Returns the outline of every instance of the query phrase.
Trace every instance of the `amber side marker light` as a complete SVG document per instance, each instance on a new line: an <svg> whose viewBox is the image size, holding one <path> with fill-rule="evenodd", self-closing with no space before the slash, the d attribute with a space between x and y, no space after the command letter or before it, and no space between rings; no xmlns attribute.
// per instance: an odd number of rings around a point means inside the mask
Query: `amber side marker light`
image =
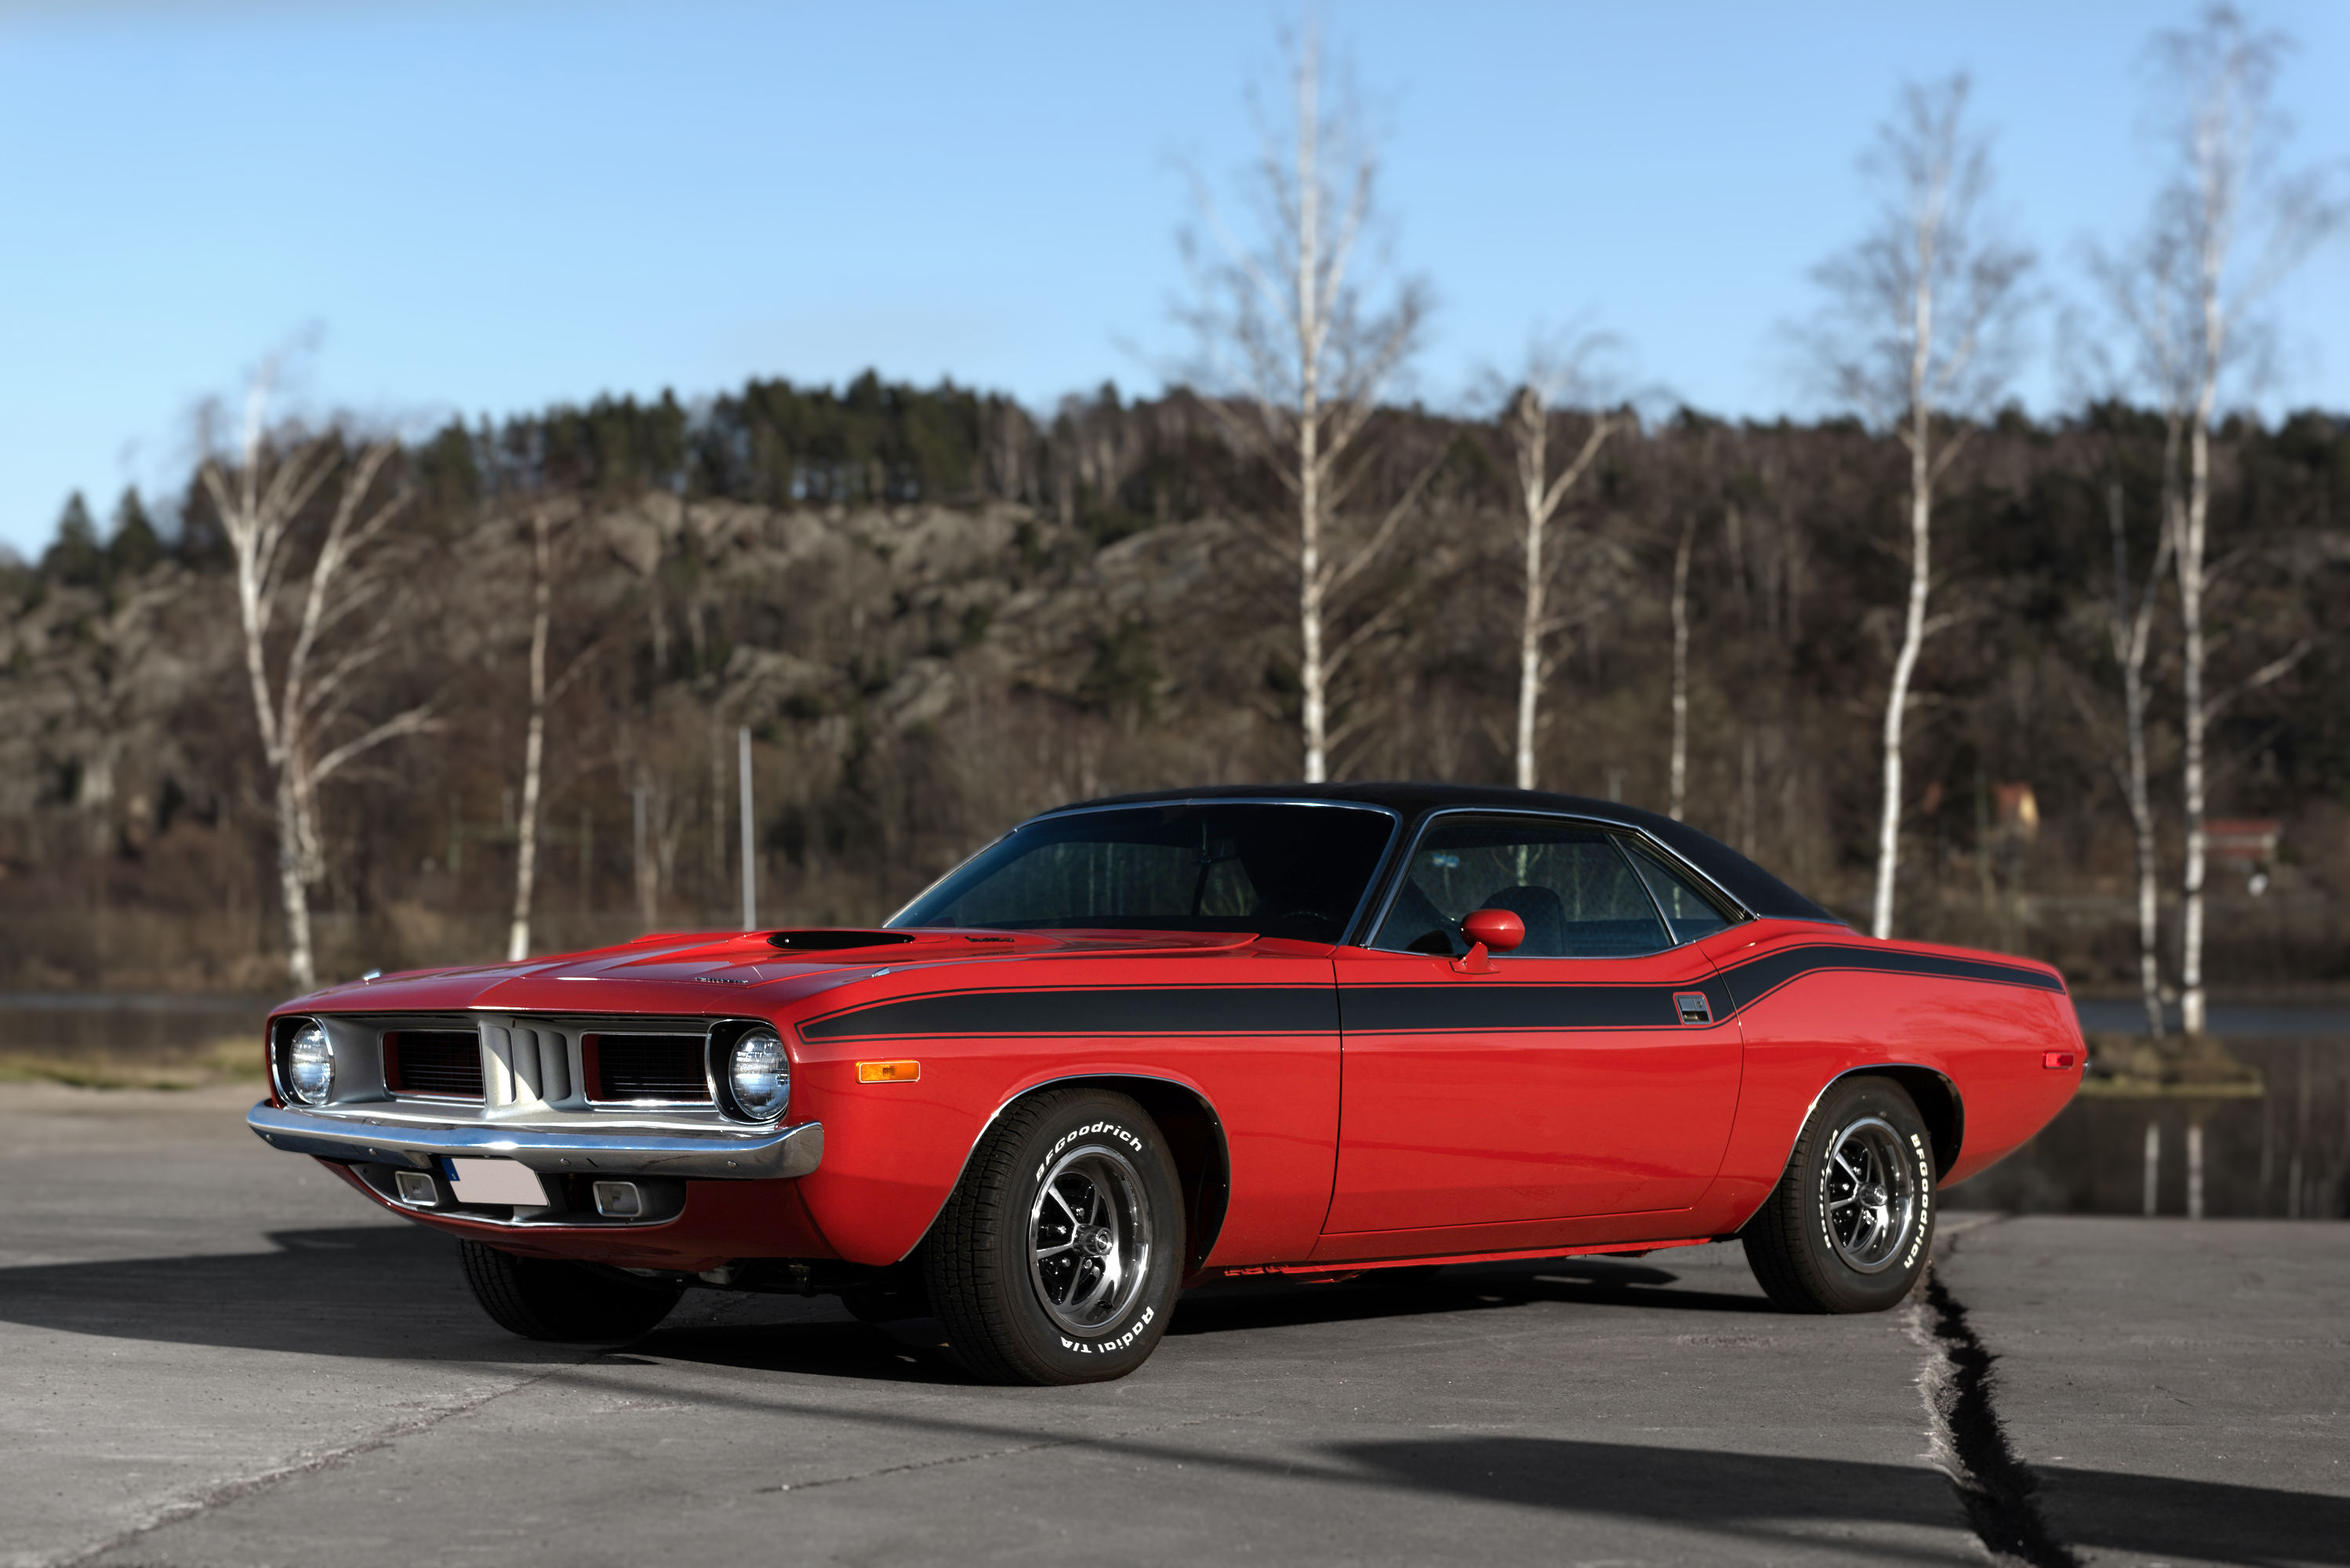
<svg viewBox="0 0 2350 1568"><path fill-rule="evenodd" d="M2077 1058L2076 1054L2071 1051L2044 1051L2043 1055L2043 1068L2049 1070L2068 1070L2075 1065Z"/></svg>
<svg viewBox="0 0 2350 1568"><path fill-rule="evenodd" d="M917 1060L860 1062L857 1064L858 1081L861 1083L888 1083L918 1081L920 1076L920 1064Z"/></svg>

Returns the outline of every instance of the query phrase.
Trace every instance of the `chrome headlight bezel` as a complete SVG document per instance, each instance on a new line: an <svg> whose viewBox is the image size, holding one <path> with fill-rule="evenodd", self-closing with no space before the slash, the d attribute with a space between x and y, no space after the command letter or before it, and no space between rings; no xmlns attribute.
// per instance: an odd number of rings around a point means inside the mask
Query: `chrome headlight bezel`
<svg viewBox="0 0 2350 1568"><path fill-rule="evenodd" d="M761 1023L743 1026L713 1042L711 1075L720 1108L733 1119L761 1125L777 1123L789 1109L792 1064L789 1051L775 1027Z"/></svg>
<svg viewBox="0 0 2350 1568"><path fill-rule="evenodd" d="M293 1018L280 1021L280 1044L274 1054L276 1080L281 1098L289 1104L308 1107L325 1106L334 1099L337 1064L332 1037L317 1018Z"/></svg>

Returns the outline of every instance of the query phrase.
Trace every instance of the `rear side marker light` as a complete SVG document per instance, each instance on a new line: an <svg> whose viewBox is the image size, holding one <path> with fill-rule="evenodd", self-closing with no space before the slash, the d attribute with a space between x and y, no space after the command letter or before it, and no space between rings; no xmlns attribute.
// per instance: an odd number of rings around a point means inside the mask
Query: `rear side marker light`
<svg viewBox="0 0 2350 1568"><path fill-rule="evenodd" d="M394 1171L395 1183L400 1200L411 1206L423 1207L438 1206L438 1196L434 1181L428 1173L411 1170Z"/></svg>
<svg viewBox="0 0 2350 1568"><path fill-rule="evenodd" d="M2043 1051L2043 1068L2049 1070L2069 1070L2075 1066L2078 1060L2077 1054L2072 1051Z"/></svg>
<svg viewBox="0 0 2350 1568"><path fill-rule="evenodd" d="M605 1218L631 1219L642 1216L645 1210L642 1195L636 1183L626 1181L599 1180L592 1184L592 1193L597 1212Z"/></svg>
<svg viewBox="0 0 2350 1568"><path fill-rule="evenodd" d="M858 1083L888 1083L918 1081L920 1076L920 1064L912 1060L859 1062L856 1064Z"/></svg>

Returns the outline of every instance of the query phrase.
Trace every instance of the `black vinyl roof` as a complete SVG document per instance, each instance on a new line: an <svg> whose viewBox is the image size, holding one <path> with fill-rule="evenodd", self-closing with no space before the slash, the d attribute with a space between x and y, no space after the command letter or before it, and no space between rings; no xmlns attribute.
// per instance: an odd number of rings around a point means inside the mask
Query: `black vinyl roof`
<svg viewBox="0 0 2350 1568"><path fill-rule="evenodd" d="M1408 830L1430 811L1465 808L1559 813L1639 830L1685 858L1758 917L1846 923L1722 842L1669 816L1611 801L1504 787L1430 783L1401 782L1211 786L1133 794L1075 803L1059 809L1222 800L1325 801L1386 807L1399 813Z"/></svg>

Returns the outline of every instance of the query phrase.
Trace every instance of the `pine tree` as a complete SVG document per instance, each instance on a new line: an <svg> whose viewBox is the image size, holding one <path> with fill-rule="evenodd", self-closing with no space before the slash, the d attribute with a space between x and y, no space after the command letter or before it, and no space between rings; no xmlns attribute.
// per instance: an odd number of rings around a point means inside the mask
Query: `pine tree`
<svg viewBox="0 0 2350 1568"><path fill-rule="evenodd" d="M70 494L58 521L56 539L42 557L42 576L54 582L80 587L102 587L109 576L109 563L99 544L97 530L82 494L78 490Z"/></svg>
<svg viewBox="0 0 2350 1568"><path fill-rule="evenodd" d="M150 570L163 556L162 545L135 486L125 489L113 514L107 549L112 576L135 577Z"/></svg>

